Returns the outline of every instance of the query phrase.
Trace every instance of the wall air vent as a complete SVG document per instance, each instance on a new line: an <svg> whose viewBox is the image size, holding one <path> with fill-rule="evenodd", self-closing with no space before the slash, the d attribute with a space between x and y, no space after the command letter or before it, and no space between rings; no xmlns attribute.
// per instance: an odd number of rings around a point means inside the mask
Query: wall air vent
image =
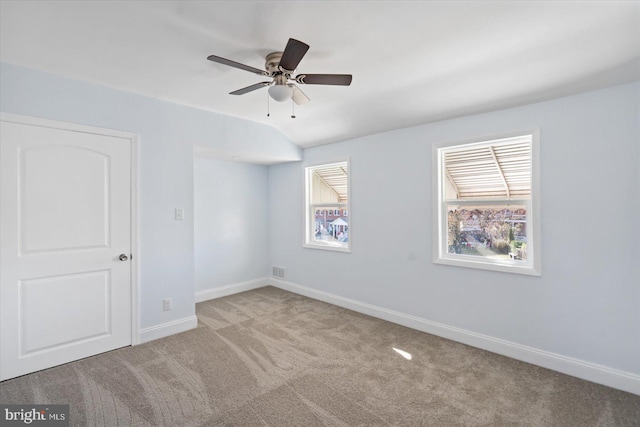
<svg viewBox="0 0 640 427"><path fill-rule="evenodd" d="M285 280L285 268L283 267L272 266L272 277Z"/></svg>

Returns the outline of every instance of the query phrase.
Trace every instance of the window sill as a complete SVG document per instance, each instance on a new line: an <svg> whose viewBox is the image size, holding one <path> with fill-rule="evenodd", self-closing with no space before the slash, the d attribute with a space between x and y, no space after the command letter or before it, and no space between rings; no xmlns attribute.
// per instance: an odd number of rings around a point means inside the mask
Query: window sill
<svg viewBox="0 0 640 427"><path fill-rule="evenodd" d="M302 248L324 250L338 252L351 253L351 251L350 247L344 247L334 246L327 244L323 244L305 243Z"/></svg>
<svg viewBox="0 0 640 427"><path fill-rule="evenodd" d="M479 260L455 259L438 257L432 261L437 264L447 265L461 267L486 270L533 276L541 276L541 272L540 269L530 265L519 265L514 262L513 264L501 264L488 262L484 262Z"/></svg>

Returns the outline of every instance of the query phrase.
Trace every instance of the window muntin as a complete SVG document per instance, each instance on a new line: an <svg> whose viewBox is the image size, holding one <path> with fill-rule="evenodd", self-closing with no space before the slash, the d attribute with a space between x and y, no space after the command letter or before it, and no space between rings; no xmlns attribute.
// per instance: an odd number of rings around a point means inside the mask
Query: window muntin
<svg viewBox="0 0 640 427"><path fill-rule="evenodd" d="M306 201L306 219L305 246L308 247L346 251L350 250L349 233L350 229L349 218L340 213L349 209L349 168L348 161L305 167Z"/></svg>
<svg viewBox="0 0 640 427"><path fill-rule="evenodd" d="M439 263L539 275L539 261L536 222L533 207L537 207L533 161L537 143L537 132L532 134L480 142L453 144L434 147L435 164L433 181L437 183L434 200L437 211L436 235L438 239L434 251L434 261Z"/></svg>

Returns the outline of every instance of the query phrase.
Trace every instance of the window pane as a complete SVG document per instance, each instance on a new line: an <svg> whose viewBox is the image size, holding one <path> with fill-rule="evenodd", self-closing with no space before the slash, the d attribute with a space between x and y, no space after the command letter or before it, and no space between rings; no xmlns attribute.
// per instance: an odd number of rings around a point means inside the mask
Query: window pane
<svg viewBox="0 0 640 427"><path fill-rule="evenodd" d="M311 168L312 172L311 181L311 191L310 200L312 204L323 203L347 203L348 199L348 171L347 162Z"/></svg>
<svg viewBox="0 0 640 427"><path fill-rule="evenodd" d="M491 198L496 199L517 197L522 198L531 196L531 155L532 139L530 135L485 143L463 145L443 151L444 180L445 199L464 199Z"/></svg>
<svg viewBox="0 0 640 427"><path fill-rule="evenodd" d="M349 230L348 218L339 214L339 209L328 208L330 209L317 210L314 219L314 224L312 240L315 243L327 244L332 246L341 247L347 247L348 239L348 228ZM332 216L330 213L336 213Z"/></svg>
<svg viewBox="0 0 640 427"><path fill-rule="evenodd" d="M476 256L494 260L510 260L527 261L527 204L492 205L470 204L461 205L450 202L447 206L447 253Z"/></svg>

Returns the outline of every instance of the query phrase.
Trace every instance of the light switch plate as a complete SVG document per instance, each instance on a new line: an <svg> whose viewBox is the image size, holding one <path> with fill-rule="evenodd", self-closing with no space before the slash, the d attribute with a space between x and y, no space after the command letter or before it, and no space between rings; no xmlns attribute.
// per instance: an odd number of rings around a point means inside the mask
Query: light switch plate
<svg viewBox="0 0 640 427"><path fill-rule="evenodd" d="M175 211L175 220L184 220L184 209L182 208L176 208Z"/></svg>

